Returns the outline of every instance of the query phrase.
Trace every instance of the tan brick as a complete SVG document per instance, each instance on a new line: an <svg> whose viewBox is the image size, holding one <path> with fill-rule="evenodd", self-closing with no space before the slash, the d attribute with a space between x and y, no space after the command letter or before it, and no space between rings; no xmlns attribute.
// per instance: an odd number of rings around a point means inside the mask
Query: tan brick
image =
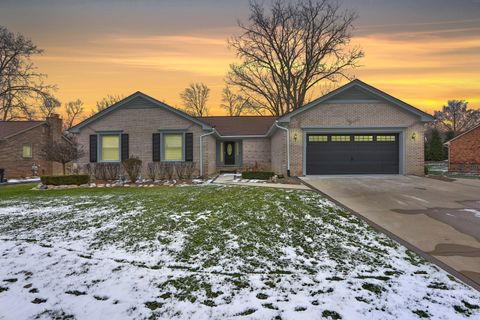
<svg viewBox="0 0 480 320"><path fill-rule="evenodd" d="M299 114L291 119L290 123L284 125L290 129L291 176L299 176L303 174L302 166L303 160L303 127L307 126L352 128L359 127L407 127L405 136L406 146L406 153L405 174L424 175L424 145L423 141L424 131L424 125L420 122L418 117L396 106L385 103L359 104L345 104L347 103L335 104L323 104ZM278 157L284 159L282 165L275 164L276 171L281 166L286 173L285 165L286 157ZM416 140L409 139L414 131L416 134ZM294 139L296 133L297 140Z"/></svg>
<svg viewBox="0 0 480 320"><path fill-rule="evenodd" d="M78 142L88 151L89 142L89 136L98 132L105 131L121 131L129 135L129 147L130 155L139 157L142 161L145 168L148 162L152 162L152 134L167 129L178 129L193 133L193 161L195 161L197 166L197 173L199 172L200 158L200 136L206 133L201 126L168 110L158 107L151 107L146 101L145 108L139 108L137 105L135 109L124 108L120 108L80 129L80 133L76 134ZM215 173L215 139L211 136L206 136L203 140L204 147L203 158L204 174L211 174ZM89 155L88 153L78 162L82 166L89 163Z"/></svg>

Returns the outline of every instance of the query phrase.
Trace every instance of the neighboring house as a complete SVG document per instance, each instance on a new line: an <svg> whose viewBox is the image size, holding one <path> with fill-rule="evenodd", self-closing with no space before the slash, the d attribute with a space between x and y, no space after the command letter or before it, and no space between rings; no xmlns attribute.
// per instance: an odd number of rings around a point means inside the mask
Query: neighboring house
<svg viewBox="0 0 480 320"><path fill-rule="evenodd" d="M446 142L448 149L448 153L449 165L448 170L451 172L459 172L480 173L480 124L470 130L463 133Z"/></svg>
<svg viewBox="0 0 480 320"><path fill-rule="evenodd" d="M62 120L56 113L44 121L0 121L0 168L5 169L5 178L15 178L32 176L32 165L35 163L38 167L38 175L44 175L57 174L61 173L59 165L50 161L43 160L41 154L42 149L51 141L63 138L62 129Z"/></svg>
<svg viewBox="0 0 480 320"><path fill-rule="evenodd" d="M260 170L271 170L279 174L298 176L309 174L407 174L424 175L424 124L433 120L432 116L357 79L324 96L282 117L192 117L142 93L137 92L68 130L78 136L76 140L90 151L80 161L81 165L98 162L118 162L132 155L138 156L144 163L160 161L194 161L200 174L210 175L222 170L241 170L246 168Z"/></svg>

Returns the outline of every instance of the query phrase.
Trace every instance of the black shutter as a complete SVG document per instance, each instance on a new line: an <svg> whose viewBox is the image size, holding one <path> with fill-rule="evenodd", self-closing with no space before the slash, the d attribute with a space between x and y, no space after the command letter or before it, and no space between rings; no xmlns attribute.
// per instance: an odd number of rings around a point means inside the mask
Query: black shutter
<svg viewBox="0 0 480 320"><path fill-rule="evenodd" d="M184 145L185 151L185 161L193 161L193 133L185 133L185 147Z"/></svg>
<svg viewBox="0 0 480 320"><path fill-rule="evenodd" d="M127 160L129 157L129 135L127 134L121 134L121 161Z"/></svg>
<svg viewBox="0 0 480 320"><path fill-rule="evenodd" d="M95 163L97 162L97 135L90 135L89 144L89 150L90 158L90 162Z"/></svg>
<svg viewBox="0 0 480 320"><path fill-rule="evenodd" d="M153 133L152 138L152 156L153 154L152 160L155 162L157 162L161 160L160 153L160 141L161 137L160 133Z"/></svg>

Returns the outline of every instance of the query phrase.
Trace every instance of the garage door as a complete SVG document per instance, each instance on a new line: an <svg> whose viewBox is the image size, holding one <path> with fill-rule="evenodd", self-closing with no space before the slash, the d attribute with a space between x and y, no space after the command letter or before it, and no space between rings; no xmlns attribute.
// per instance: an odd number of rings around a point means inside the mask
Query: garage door
<svg viewBox="0 0 480 320"><path fill-rule="evenodd" d="M307 134L306 165L306 174L399 174L399 138L398 133L384 134L370 134Z"/></svg>

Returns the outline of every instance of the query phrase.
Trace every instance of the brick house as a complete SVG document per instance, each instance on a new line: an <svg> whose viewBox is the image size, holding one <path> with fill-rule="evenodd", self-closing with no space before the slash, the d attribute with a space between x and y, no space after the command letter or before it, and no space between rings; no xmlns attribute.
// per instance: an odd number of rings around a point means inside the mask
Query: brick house
<svg viewBox="0 0 480 320"><path fill-rule="evenodd" d="M480 173L480 124L475 127L455 137L446 143L448 150L448 158L449 164L448 171L454 172Z"/></svg>
<svg viewBox="0 0 480 320"><path fill-rule="evenodd" d="M432 116L359 80L355 80L282 117L193 117L138 91L68 130L77 137L77 141L89 151L79 162L80 166L98 162L118 162L132 155L138 156L143 162L194 161L199 175L210 175L222 170L242 170L246 168L273 171L278 174L298 176L320 174L407 174L424 175L424 124L433 120Z"/></svg>
<svg viewBox="0 0 480 320"><path fill-rule="evenodd" d="M0 168L5 169L5 178L15 178L32 176L32 164L34 163L39 166L38 174L43 175L60 174L61 172L59 165L50 161L43 160L41 156L41 151L48 142L53 140L62 139L63 135L62 130L62 120L59 116L55 114L43 121L0 121Z"/></svg>

